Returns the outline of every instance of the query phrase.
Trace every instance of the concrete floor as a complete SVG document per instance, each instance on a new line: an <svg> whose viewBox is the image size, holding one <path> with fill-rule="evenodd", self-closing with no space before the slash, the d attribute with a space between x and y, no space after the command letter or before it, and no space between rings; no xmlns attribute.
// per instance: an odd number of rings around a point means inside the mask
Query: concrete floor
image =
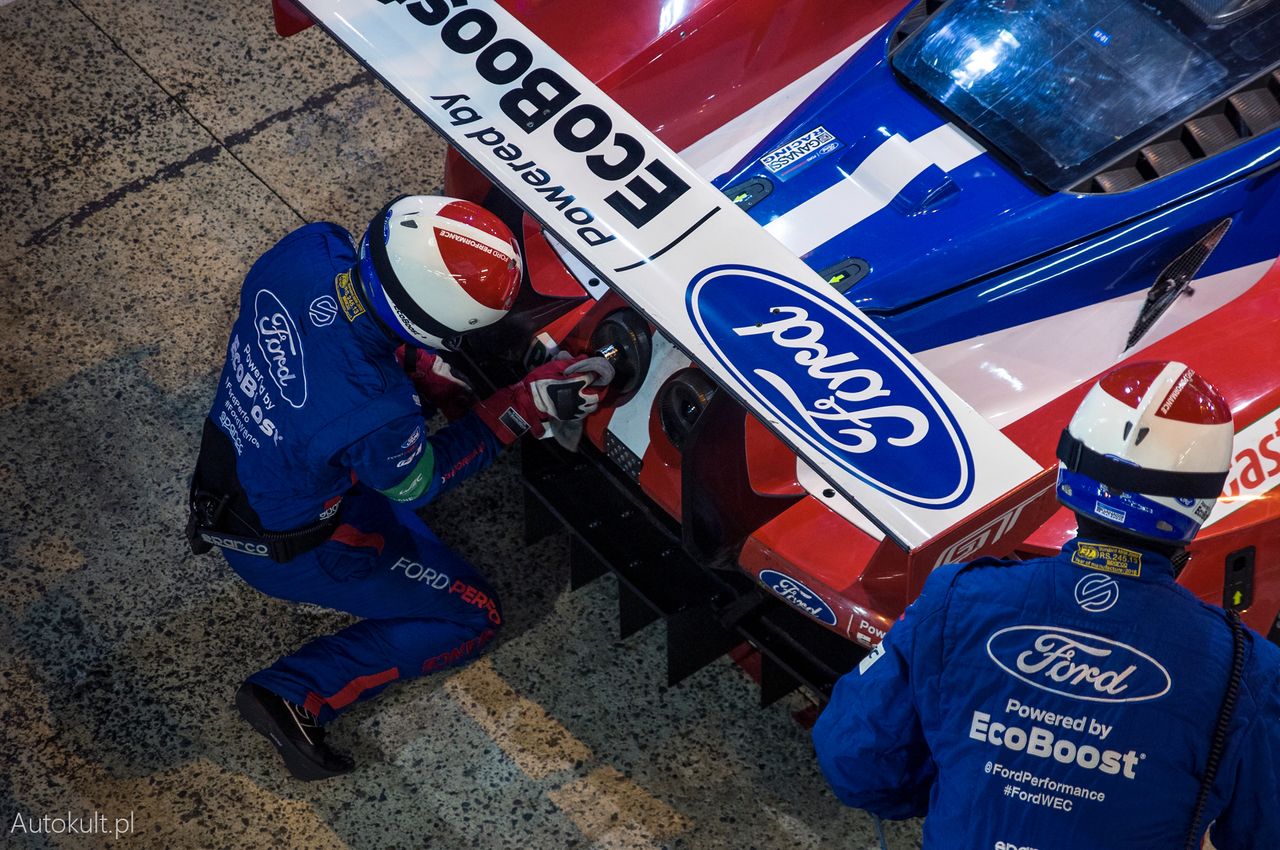
<svg viewBox="0 0 1280 850"><path fill-rule="evenodd" d="M241 275L260 252L304 220L329 219L356 228L390 196L438 190L443 147L430 131L317 30L284 41L273 34L267 0L0 0L0 267L9 304L0 331L0 555L6 587L0 598L0 847L47 847L820 848L876 848L869 817L840 807L817 772L806 732L791 718L797 699L759 711L753 683L723 659L674 689L662 688L664 648L659 628L618 641L611 579L569 594L565 539L522 547L520 491L513 457L428 512L441 537L474 560L502 592L509 620L494 650L468 669L403 685L336 723L332 738L360 761L357 773L324 784L289 781L269 747L234 717L229 698L244 676L314 634L341 626L343 615L269 600L240 583L217 556L191 557L182 539L185 489ZM125 836L31 834L14 823L67 813L134 818ZM892 850L920 846L917 824L891 828Z"/></svg>

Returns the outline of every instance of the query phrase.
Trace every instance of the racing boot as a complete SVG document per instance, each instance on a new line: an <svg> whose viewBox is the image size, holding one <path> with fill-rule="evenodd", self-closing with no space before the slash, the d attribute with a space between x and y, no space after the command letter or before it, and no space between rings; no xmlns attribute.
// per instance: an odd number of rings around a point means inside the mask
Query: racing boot
<svg viewBox="0 0 1280 850"><path fill-rule="evenodd" d="M308 711L255 684L246 681L235 694L235 704L242 717L258 732L267 738L280 753L290 773L299 780L308 781L320 780L350 772L354 767L354 762L347 756L334 752L324 743L324 731Z"/></svg>

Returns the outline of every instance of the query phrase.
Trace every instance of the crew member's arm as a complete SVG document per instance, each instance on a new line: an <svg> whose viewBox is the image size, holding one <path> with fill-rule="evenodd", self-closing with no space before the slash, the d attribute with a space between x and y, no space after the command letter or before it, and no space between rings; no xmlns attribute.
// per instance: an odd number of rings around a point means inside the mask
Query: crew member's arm
<svg viewBox="0 0 1280 850"><path fill-rule="evenodd" d="M381 492L393 501L415 508L422 506L488 467L502 449L503 444L489 427L472 412L427 436L427 425L420 415L409 415L393 421L349 447L343 460L361 482Z"/></svg>
<svg viewBox="0 0 1280 850"><path fill-rule="evenodd" d="M1240 701L1251 698L1257 709L1248 727L1238 736L1235 748L1240 755L1234 769L1228 762L1222 766L1225 777L1220 773L1217 785L1229 784L1233 789L1232 798L1212 826L1210 837L1216 850L1251 850L1280 847L1280 816L1275 808L1280 796L1280 677L1277 673L1277 651L1254 635L1254 652L1263 659L1270 659L1268 676L1246 677L1253 686L1242 690Z"/></svg>
<svg viewBox="0 0 1280 850"><path fill-rule="evenodd" d="M343 460L360 481L409 508L421 507L489 466L503 447L512 443L526 432L541 437L546 423L553 420L569 421L583 418L597 408L604 388L614 375L611 366L600 358L572 358L550 362L533 370L520 382L496 392L470 412L427 437L422 415L411 414L396 419L349 447Z"/></svg>
<svg viewBox="0 0 1280 850"><path fill-rule="evenodd" d="M407 345L401 345L396 349L395 358L410 378L418 394L425 416L430 417L436 408L450 421L457 420L466 414L477 402L472 386L467 378L455 370L436 352Z"/></svg>
<svg viewBox="0 0 1280 850"><path fill-rule="evenodd" d="M945 567L932 575L920 597L888 632L877 649L838 682L831 700L813 728L813 739L821 768L839 799L847 805L864 809L884 818L899 819L926 815L930 790L936 771L926 742L917 705L919 683L928 671L916 669L939 657L941 651L940 610L949 588L953 571Z"/></svg>

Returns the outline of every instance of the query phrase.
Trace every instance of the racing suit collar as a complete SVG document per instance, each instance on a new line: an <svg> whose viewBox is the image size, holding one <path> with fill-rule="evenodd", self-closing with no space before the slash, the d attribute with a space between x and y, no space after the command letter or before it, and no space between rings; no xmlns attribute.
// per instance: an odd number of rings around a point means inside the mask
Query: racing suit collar
<svg viewBox="0 0 1280 850"><path fill-rule="evenodd" d="M367 283L360 273L360 263L356 262L347 272L354 283L352 294L359 303L361 310L355 319L350 319L350 323L354 326L372 325L377 327L383 336L392 341L394 348L406 341L389 327L372 307L369 294L366 289ZM366 317L369 321L361 322L356 320Z"/></svg>
<svg viewBox="0 0 1280 850"><path fill-rule="evenodd" d="M371 351L380 351L385 350L393 352L403 341L389 329L369 306L362 284L357 283L353 292L363 309L354 320L348 321L353 333L361 342L363 347ZM349 271L354 281L359 281L355 266Z"/></svg>
<svg viewBox="0 0 1280 850"><path fill-rule="evenodd" d="M1132 537L1115 535L1081 535L1063 545L1059 558L1077 567L1143 580L1171 581L1175 579L1176 571L1173 563L1167 554L1145 547Z"/></svg>

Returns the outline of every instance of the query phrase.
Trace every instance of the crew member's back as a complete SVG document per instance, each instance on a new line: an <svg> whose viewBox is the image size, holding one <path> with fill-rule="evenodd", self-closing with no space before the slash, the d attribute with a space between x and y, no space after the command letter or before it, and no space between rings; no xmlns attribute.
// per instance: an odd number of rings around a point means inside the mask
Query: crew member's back
<svg viewBox="0 0 1280 850"><path fill-rule="evenodd" d="M1080 533L1055 557L1022 562L986 560L940 567L878 648L840 682L813 732L821 766L842 802L890 818L925 816L925 850L1166 850L1194 846L1210 823L1217 850L1280 849L1280 649L1177 585L1175 563L1209 511L1230 462L1232 428L1225 400L1188 368L1174 363L1126 366L1101 382L1086 399L1060 445L1059 499L1079 515Z"/></svg>

